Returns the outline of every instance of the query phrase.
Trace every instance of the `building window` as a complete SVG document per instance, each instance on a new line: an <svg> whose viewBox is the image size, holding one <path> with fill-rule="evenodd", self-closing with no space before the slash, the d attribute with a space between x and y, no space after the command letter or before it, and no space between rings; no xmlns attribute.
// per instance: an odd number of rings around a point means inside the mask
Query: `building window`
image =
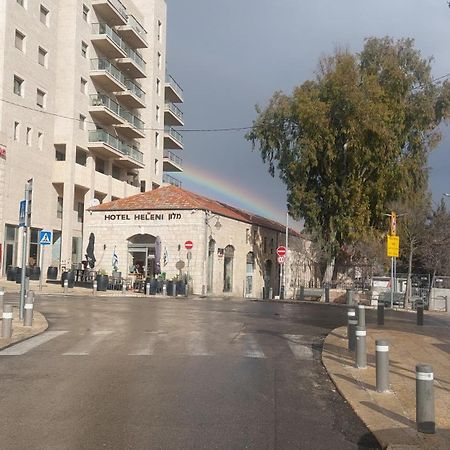
<svg viewBox="0 0 450 450"><path fill-rule="evenodd" d="M84 203L82 202L78 202L77 207L77 218L78 222L83 223L84 217Z"/></svg>
<svg viewBox="0 0 450 450"><path fill-rule="evenodd" d="M157 58L157 65L158 69L161 69L162 65L162 54L159 52L158 51Z"/></svg>
<svg viewBox="0 0 450 450"><path fill-rule="evenodd" d="M20 123L16 121L14 123L13 136L15 141L19 141L20 129Z"/></svg>
<svg viewBox="0 0 450 450"><path fill-rule="evenodd" d="M47 51L41 47L39 47L38 50L38 62L41 66L46 67L47 67Z"/></svg>
<svg viewBox="0 0 450 450"><path fill-rule="evenodd" d="M81 46L81 53L82 57L86 58L87 57L87 53L88 45L86 42L82 41Z"/></svg>
<svg viewBox="0 0 450 450"><path fill-rule="evenodd" d="M76 151L76 163L83 166L86 166L87 162L87 156L86 152L81 149L77 148Z"/></svg>
<svg viewBox="0 0 450 450"><path fill-rule="evenodd" d="M141 193L146 192L146 184L145 180L141 180L140 183L140 191Z"/></svg>
<svg viewBox="0 0 450 450"><path fill-rule="evenodd" d="M155 174L158 174L158 159L155 159L154 162L154 168Z"/></svg>
<svg viewBox="0 0 450 450"><path fill-rule="evenodd" d="M25 7L24 0L16 0L17 4L18 4L23 7Z"/></svg>
<svg viewBox="0 0 450 450"><path fill-rule="evenodd" d="M55 159L58 161L65 161L66 159L66 154L65 145L59 145L55 146Z"/></svg>
<svg viewBox="0 0 450 450"><path fill-rule="evenodd" d="M88 22L88 19L89 9L84 3L83 6L82 12L83 18L83 20L87 22Z"/></svg>
<svg viewBox="0 0 450 450"><path fill-rule="evenodd" d="M118 180L120 180L121 171L120 168L114 165L112 167L112 177Z"/></svg>
<svg viewBox="0 0 450 450"><path fill-rule="evenodd" d="M24 80L19 77L15 75L14 76L14 83L13 90L14 94L18 95L23 97L23 90Z"/></svg>
<svg viewBox="0 0 450 450"><path fill-rule="evenodd" d="M224 283L223 292L232 292L233 288L233 270L234 250L234 246L228 245L224 250Z"/></svg>
<svg viewBox="0 0 450 450"><path fill-rule="evenodd" d="M157 104L156 109L156 122L158 122L159 124L160 118L160 108Z"/></svg>
<svg viewBox="0 0 450 450"><path fill-rule="evenodd" d="M19 50L23 52L25 52L25 35L19 31L17 30L15 30L15 47Z"/></svg>
<svg viewBox="0 0 450 450"><path fill-rule="evenodd" d="M158 78L156 81L156 94L159 95L160 95L161 87L161 82Z"/></svg>
<svg viewBox="0 0 450 450"><path fill-rule="evenodd" d="M63 215L63 198L58 196L57 201L57 207L56 214L57 218L62 219Z"/></svg>
<svg viewBox="0 0 450 450"><path fill-rule="evenodd" d="M80 82L80 89L81 93L86 94L87 92L87 80L81 77Z"/></svg>
<svg viewBox="0 0 450 450"><path fill-rule="evenodd" d="M45 107L45 101L46 93L39 89L37 89L36 94L36 103L38 107L43 108Z"/></svg>
<svg viewBox="0 0 450 450"><path fill-rule="evenodd" d="M105 161L99 158L96 158L95 163L95 170L100 173L105 173Z"/></svg>
<svg viewBox="0 0 450 450"><path fill-rule="evenodd" d="M161 41L162 26L162 22L159 20L158 19L157 26L157 37L158 41Z"/></svg>
<svg viewBox="0 0 450 450"><path fill-rule="evenodd" d="M43 134L42 132L38 132L37 134L37 138L38 146L39 150L42 150L43 148Z"/></svg>
<svg viewBox="0 0 450 450"><path fill-rule="evenodd" d="M160 136L158 132L155 132L155 148L158 148L159 146L159 137L160 139L159 135Z"/></svg>
<svg viewBox="0 0 450 450"><path fill-rule="evenodd" d="M85 128L85 123L86 117L84 115L80 114L79 117L79 126L80 130L84 130Z"/></svg>
<svg viewBox="0 0 450 450"><path fill-rule="evenodd" d="M49 17L49 10L41 4L40 7L40 22L48 27Z"/></svg>
<svg viewBox="0 0 450 450"><path fill-rule="evenodd" d="M29 127L27 127L26 130L26 145L31 146L32 129Z"/></svg>

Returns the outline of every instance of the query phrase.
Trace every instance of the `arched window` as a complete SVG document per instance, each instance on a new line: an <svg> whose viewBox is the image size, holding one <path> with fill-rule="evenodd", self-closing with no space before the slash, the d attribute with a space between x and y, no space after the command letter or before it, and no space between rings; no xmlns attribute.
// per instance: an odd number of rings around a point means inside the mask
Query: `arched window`
<svg viewBox="0 0 450 450"><path fill-rule="evenodd" d="M246 258L246 285L245 292L246 296L248 296L252 294L253 288L253 282L254 262L255 258L254 257L254 253L252 252L248 252Z"/></svg>
<svg viewBox="0 0 450 450"><path fill-rule="evenodd" d="M234 252L234 248L231 244L224 248L224 287L223 292L232 292L233 288L233 268Z"/></svg>

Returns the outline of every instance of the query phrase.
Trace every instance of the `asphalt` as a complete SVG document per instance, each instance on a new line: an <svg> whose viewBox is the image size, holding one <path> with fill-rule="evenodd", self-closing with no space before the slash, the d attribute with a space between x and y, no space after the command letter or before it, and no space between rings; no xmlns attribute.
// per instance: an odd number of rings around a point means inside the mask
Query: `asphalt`
<svg viewBox="0 0 450 450"><path fill-rule="evenodd" d="M323 343L322 362L337 390L376 438L382 448L400 450L439 450L450 449L450 314L426 312L424 326L415 325L415 313L407 312L398 313L388 312L384 326L377 326L375 312L367 310L367 339L368 367L364 369L356 369L354 361L354 355L347 350L346 326L330 329ZM415 366L419 363L427 363L433 367L435 381L434 385L436 402L436 433L432 435L417 432L415 420ZM375 342L378 338L389 341L390 361L390 393L377 393L375 387ZM15 325L12 339L0 339L0 349L42 333L47 329L48 324L43 315L36 311L32 329L20 326L15 310ZM187 376L206 383L201 371L212 372L224 370L223 366L214 368L204 366L200 371L196 368ZM62 288L57 285L47 285L40 296L61 296ZM18 291L19 286L10 282L0 281L0 286L5 287L8 295ZM356 448L375 448L370 437L362 437ZM76 288L69 291L71 296L85 296L92 293L85 289ZM346 307L334 305L324 305L325 308L340 310L340 315L345 315ZM312 440L307 444L297 448L323 448ZM293 448L290 444L270 446L266 442L262 448ZM333 328L333 321L323 317L324 326ZM334 427L339 427L339 418L333 417ZM182 434L175 433L173 437L175 444ZM247 413L256 415L256 410L247 410ZM340 429L345 429L349 425L341 423ZM217 442L214 448L233 448L221 447ZM250 441L248 448L255 448ZM314 409L314 403L306 407ZM259 446L265 440L260 435L261 440ZM237 440L228 442L240 442L237 435ZM170 377L170 372L164 376ZM317 423L310 424L317 427ZM228 376L233 375L227 371Z"/></svg>

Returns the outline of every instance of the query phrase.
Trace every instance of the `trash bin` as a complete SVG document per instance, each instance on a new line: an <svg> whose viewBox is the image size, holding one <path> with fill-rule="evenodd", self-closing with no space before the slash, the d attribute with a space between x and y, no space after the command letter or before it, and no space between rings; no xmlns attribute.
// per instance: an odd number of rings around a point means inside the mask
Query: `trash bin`
<svg viewBox="0 0 450 450"><path fill-rule="evenodd" d="M50 280L57 280L58 271L58 267L50 266L49 266L47 270L47 279Z"/></svg>
<svg viewBox="0 0 450 450"><path fill-rule="evenodd" d="M75 283L75 275L73 271L66 271L62 273L61 278L61 286L64 287L64 282L67 278L68 282L68 286L69 288L73 288Z"/></svg>
<svg viewBox="0 0 450 450"><path fill-rule="evenodd" d="M97 291L106 291L108 287L109 278L108 275L99 274L96 276L97 286Z"/></svg>
<svg viewBox="0 0 450 450"><path fill-rule="evenodd" d="M35 280L35 281L40 279L41 270L39 266L34 266L30 267L30 280Z"/></svg>
<svg viewBox="0 0 450 450"><path fill-rule="evenodd" d="M14 266L9 266L7 270L7 281L15 281L16 279L16 274L19 268L20 267Z"/></svg>

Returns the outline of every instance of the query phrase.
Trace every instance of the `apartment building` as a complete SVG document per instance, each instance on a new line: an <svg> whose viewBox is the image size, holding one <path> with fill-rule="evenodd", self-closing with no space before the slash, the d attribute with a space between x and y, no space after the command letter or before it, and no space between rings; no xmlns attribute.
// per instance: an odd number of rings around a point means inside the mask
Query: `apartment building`
<svg viewBox="0 0 450 450"><path fill-rule="evenodd" d="M161 0L6 0L0 2L0 251L1 274L5 273L8 266L21 266L22 232L18 225L18 210L27 180L33 179L31 227L28 234L27 262L38 263L41 251L38 241L39 230L53 230L53 241L44 258L42 270L51 265L65 269L84 260L83 231L85 211L92 206L154 189L163 184L163 178L172 183L178 184L168 173L183 171L179 152L183 147L181 134L174 128L183 125L183 115L177 104L183 101L183 91L166 69L166 1Z"/></svg>

